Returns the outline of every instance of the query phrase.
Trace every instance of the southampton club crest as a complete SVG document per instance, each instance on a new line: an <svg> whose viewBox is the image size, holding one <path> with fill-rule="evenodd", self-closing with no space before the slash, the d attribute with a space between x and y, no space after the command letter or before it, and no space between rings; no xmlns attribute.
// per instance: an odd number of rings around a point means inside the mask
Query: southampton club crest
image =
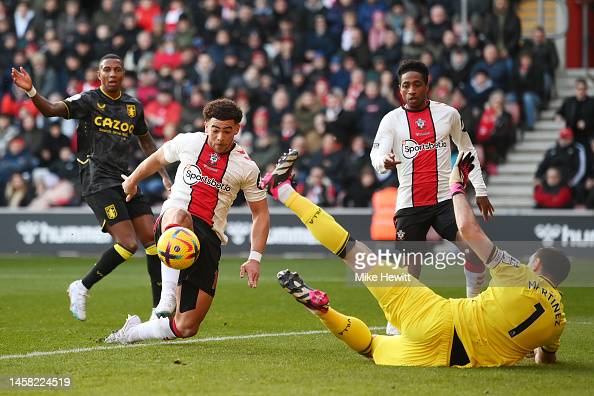
<svg viewBox="0 0 594 396"><path fill-rule="evenodd" d="M219 159L219 155L216 153L211 153L209 159L208 163L212 166L216 166L217 163Z"/></svg>
<svg viewBox="0 0 594 396"><path fill-rule="evenodd" d="M135 117L137 113L136 112L136 106L133 104L127 104L126 107L127 113L130 118L134 118Z"/></svg>
<svg viewBox="0 0 594 396"><path fill-rule="evenodd" d="M402 230L398 230L396 234L397 234L397 240L403 240L405 236L405 232Z"/></svg>
<svg viewBox="0 0 594 396"><path fill-rule="evenodd" d="M420 129L423 130L426 124L425 120L421 119L417 119L415 122L415 123L419 130Z"/></svg>

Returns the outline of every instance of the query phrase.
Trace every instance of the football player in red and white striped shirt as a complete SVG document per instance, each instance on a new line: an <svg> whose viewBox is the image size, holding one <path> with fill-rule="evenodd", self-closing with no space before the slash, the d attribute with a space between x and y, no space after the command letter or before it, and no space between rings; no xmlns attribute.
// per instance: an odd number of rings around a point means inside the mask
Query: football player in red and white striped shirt
<svg viewBox="0 0 594 396"><path fill-rule="evenodd" d="M259 169L242 147L235 143L234 138L239 131L242 112L232 100L220 99L208 103L203 110L207 133L191 133L177 135L139 165L122 185L129 199L137 192L137 184L163 166L173 162L180 161L169 198L163 204L161 214L155 224L155 241L168 228L179 225L193 230L200 240L201 250L194 264L185 270L179 271L163 266L163 293L161 299L173 300L173 309L177 304L177 310L171 319L164 317L142 323L137 315L129 316L123 328L107 337L106 342L128 343L150 339L167 339L191 337L196 334L213 301L218 277L218 266L221 254L221 244L226 244L227 238L224 233L228 212L238 193L242 189L252 214L253 220L251 240L251 252L247 261L241 265L240 274L242 278L247 275L249 287L255 288L258 282L261 260L269 232L269 214L265 191L258 187Z"/></svg>
<svg viewBox="0 0 594 396"><path fill-rule="evenodd" d="M432 226L441 237L457 244L464 249L457 227L448 182L451 171L451 139L460 151L472 152L475 159L474 170L469 174L476 193L476 202L485 220L493 215L493 208L487 196L487 190L483 180L477 155L457 110L449 105L429 100L428 95L428 69L422 62L414 60L405 60L400 65L398 71L400 92L405 104L385 115L379 126L370 155L373 166L380 174L395 169L398 175L399 185L395 219L398 241L425 241L428 230ZM475 257L465 263L465 273L467 281L467 298L479 295L486 267ZM415 277L420 276L420 265L408 268Z"/></svg>

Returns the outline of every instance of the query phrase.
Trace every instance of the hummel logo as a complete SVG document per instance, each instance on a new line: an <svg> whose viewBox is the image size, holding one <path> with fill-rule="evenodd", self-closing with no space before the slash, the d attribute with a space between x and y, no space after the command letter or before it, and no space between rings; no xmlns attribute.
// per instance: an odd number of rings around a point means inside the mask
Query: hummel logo
<svg viewBox="0 0 594 396"><path fill-rule="evenodd" d="M104 104L97 102L97 107L102 110L105 109L106 105L107 104Z"/></svg>

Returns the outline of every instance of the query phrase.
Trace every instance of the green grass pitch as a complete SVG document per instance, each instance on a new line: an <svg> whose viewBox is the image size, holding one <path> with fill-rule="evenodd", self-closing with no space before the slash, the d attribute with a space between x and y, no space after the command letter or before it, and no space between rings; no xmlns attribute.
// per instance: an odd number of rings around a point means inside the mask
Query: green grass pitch
<svg viewBox="0 0 594 396"><path fill-rule="evenodd" d="M383 326L385 322L382 312L366 289L349 283L347 271L339 260L301 260L265 259L259 287L253 291L238 276L240 260L223 260L216 300L197 336L186 342L155 342L140 346L102 349L101 339L122 325L128 313L137 313L145 320L150 312L150 293L144 260L135 259L121 266L93 289L88 304L88 321L79 323L70 315L65 290L70 281L82 277L93 261L85 258L4 258L0 263L0 395L15 392L7 386L7 377L70 376L73 387L59 392L67 394L280 394L423 394L430 395L523 394L586 394L592 392L594 373L594 287L570 287L562 289L568 320L558 357L559 363L553 366L539 367L527 360L515 367L495 369L410 368L380 367L353 352L325 330L320 322L282 291L275 278L276 272L287 267L300 272L308 283L327 291L335 308L345 313L359 317L371 326ZM463 287L441 287L436 290L448 297L462 297ZM32 352L65 351L72 351L29 357L19 356ZM463 276L460 270L458 283L463 286Z"/></svg>

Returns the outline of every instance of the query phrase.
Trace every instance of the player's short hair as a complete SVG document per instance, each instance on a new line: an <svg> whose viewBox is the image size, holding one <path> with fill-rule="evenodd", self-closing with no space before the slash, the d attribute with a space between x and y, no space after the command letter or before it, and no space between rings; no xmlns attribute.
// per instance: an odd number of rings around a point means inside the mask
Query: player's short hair
<svg viewBox="0 0 594 396"><path fill-rule="evenodd" d="M420 61L412 59L404 59L399 65L397 73L398 77L400 83L402 79L402 75L408 72L416 72L420 73L423 77L424 81L427 85L429 77L429 71L426 65Z"/></svg>
<svg viewBox="0 0 594 396"><path fill-rule="evenodd" d="M241 110L235 102L229 99L225 98L221 98L208 102L205 106L203 110L203 115L206 122L212 118L215 118L219 120L232 120L239 124L243 118L243 114Z"/></svg>
<svg viewBox="0 0 594 396"><path fill-rule="evenodd" d="M557 285L566 279L570 271L571 265L567 256L562 252L554 248L547 248L539 248L535 253L535 257L540 259L542 264L542 274L550 278L550 280Z"/></svg>
<svg viewBox="0 0 594 396"><path fill-rule="evenodd" d="M105 60L110 59L114 59L119 60L123 65L123 62L120 56L116 54L112 53L109 53L100 58L99 63L100 64Z"/></svg>
<svg viewBox="0 0 594 396"><path fill-rule="evenodd" d="M586 87L588 87L588 84L586 79L582 78L577 78L575 81L575 85L581 84L585 86Z"/></svg>

